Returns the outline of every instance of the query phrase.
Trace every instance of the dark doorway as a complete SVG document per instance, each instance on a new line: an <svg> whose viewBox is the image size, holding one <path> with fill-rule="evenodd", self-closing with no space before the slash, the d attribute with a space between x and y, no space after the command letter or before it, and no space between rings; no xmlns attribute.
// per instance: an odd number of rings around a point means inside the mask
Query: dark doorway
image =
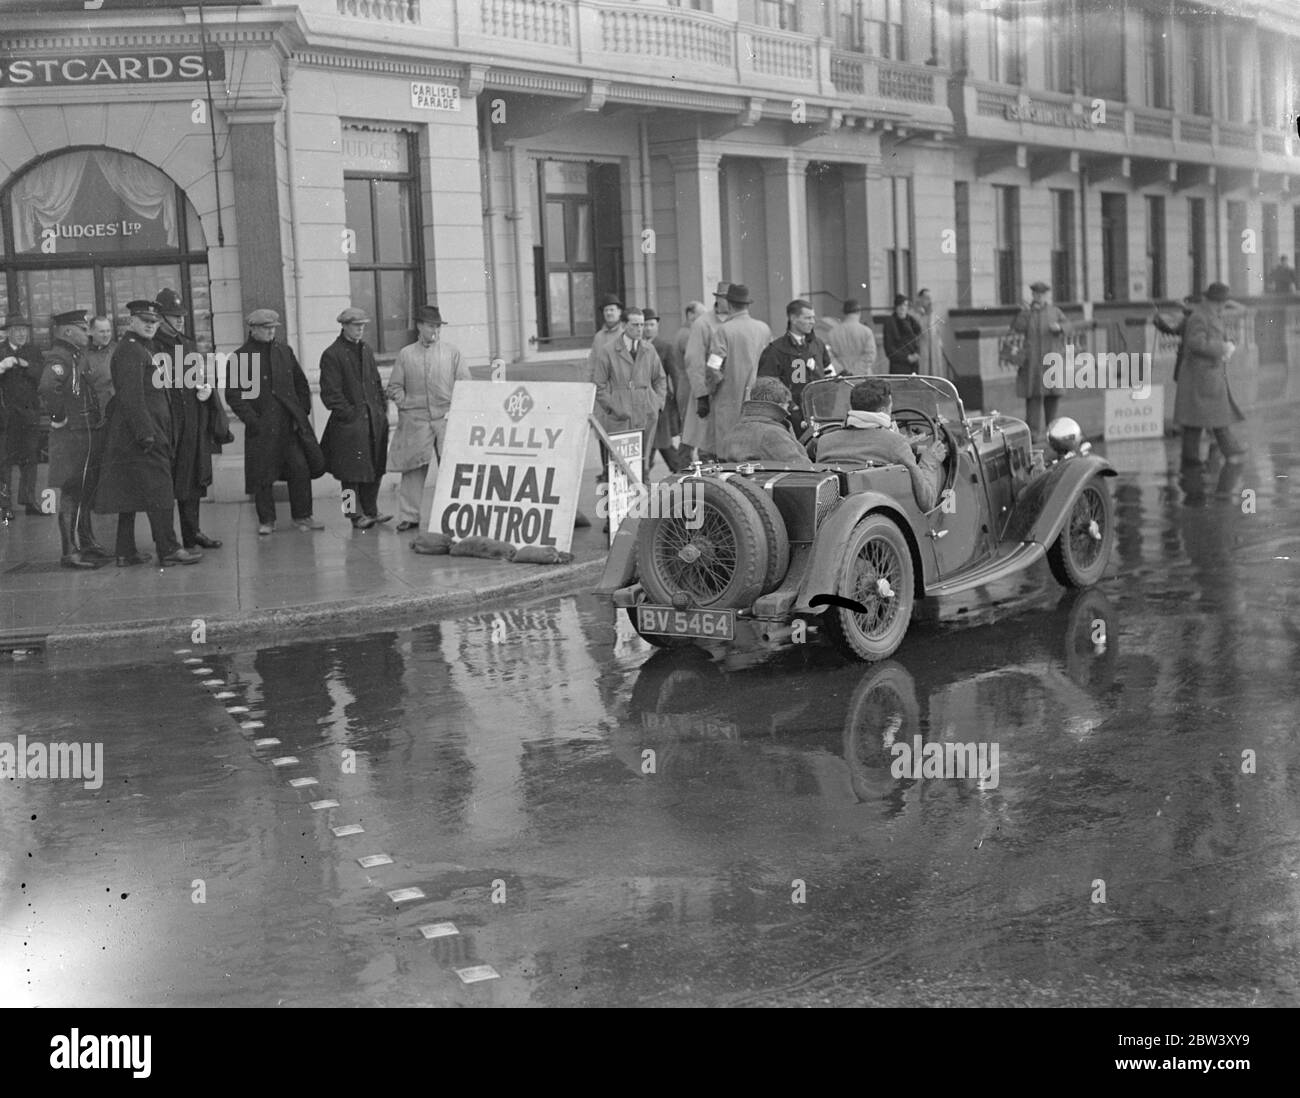
<svg viewBox="0 0 1300 1098"><path fill-rule="evenodd" d="M1103 297L1105 301L1128 300L1128 273L1126 196L1117 194L1101 194L1102 261L1103 265Z"/></svg>

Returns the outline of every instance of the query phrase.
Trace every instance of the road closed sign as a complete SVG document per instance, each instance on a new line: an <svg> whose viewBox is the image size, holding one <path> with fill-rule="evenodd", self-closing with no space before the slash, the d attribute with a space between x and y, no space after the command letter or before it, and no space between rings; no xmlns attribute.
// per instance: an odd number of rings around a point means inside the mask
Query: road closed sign
<svg viewBox="0 0 1300 1098"><path fill-rule="evenodd" d="M498 382L461 381L454 387L428 531L459 539L475 536L489 537L517 546L553 546L562 553L570 550L595 391L594 384L557 382L504 385Z"/></svg>
<svg viewBox="0 0 1300 1098"><path fill-rule="evenodd" d="M1104 409L1104 439L1108 441L1115 440L1164 437L1164 385L1150 385L1148 394L1139 397L1140 390L1121 388L1105 390Z"/></svg>

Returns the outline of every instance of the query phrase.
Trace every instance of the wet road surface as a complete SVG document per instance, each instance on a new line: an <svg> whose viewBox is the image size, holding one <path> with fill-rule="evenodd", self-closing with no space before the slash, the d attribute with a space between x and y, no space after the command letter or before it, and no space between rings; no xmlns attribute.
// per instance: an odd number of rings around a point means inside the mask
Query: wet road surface
<svg viewBox="0 0 1300 1098"><path fill-rule="evenodd" d="M1118 545L1105 581L1091 592L1064 593L1041 564L1018 580L949 602L913 627L895 659L868 667L817 649L717 662L697 652L656 653L594 597L564 598L404 631L234 653L178 652L158 665L58 670L34 660L4 669L0 741L104 743L104 782L9 780L0 789L0 1002L47 1005L678 1005L683 1004L1300 1005L1300 521L1296 506L1297 446L1284 420L1272 427L1237 483L1179 483L1162 442L1115 451ZM894 745L996 745L997 769L961 777L897 776ZM456 972L489 965L498 977L466 985ZM419 928L450 921L459 933L426 940ZM363 869L357 859L375 853L392 863Z"/></svg>

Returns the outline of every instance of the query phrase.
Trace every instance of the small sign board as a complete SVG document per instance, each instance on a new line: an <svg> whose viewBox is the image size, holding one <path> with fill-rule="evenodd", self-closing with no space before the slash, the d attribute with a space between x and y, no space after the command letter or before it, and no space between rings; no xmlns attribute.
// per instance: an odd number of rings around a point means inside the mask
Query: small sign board
<svg viewBox="0 0 1300 1098"><path fill-rule="evenodd" d="M454 387L428 531L462 539L477 535L500 540L515 546L553 546L562 553L570 550L595 392L594 383L548 382L510 385L487 381L461 381Z"/></svg>
<svg viewBox="0 0 1300 1098"><path fill-rule="evenodd" d="M611 456L607 464L608 496L609 541L611 546L620 524L633 508L637 498L637 489L641 483L643 456L643 431L637 430L609 434L611 446L638 477L635 481L631 481Z"/></svg>
<svg viewBox="0 0 1300 1098"><path fill-rule="evenodd" d="M1117 440L1164 437L1164 385L1152 384L1149 394L1139 398L1135 390L1128 388L1105 389L1104 394L1104 440Z"/></svg>
<svg viewBox="0 0 1300 1098"><path fill-rule="evenodd" d="M417 82L411 82L411 107L415 109L452 111L459 112L461 108L459 86L452 85Z"/></svg>

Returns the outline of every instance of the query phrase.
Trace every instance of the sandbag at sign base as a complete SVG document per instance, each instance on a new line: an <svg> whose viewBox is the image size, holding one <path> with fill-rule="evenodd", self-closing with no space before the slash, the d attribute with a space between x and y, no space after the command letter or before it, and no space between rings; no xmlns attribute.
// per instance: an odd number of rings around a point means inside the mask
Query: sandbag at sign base
<svg viewBox="0 0 1300 1098"><path fill-rule="evenodd" d="M553 546L526 546L517 549L508 543L482 536L475 536L459 541L440 533L421 533L411 543L412 551L424 555L445 555L506 560L518 563L553 564L571 563L574 558L572 553L560 552Z"/></svg>

